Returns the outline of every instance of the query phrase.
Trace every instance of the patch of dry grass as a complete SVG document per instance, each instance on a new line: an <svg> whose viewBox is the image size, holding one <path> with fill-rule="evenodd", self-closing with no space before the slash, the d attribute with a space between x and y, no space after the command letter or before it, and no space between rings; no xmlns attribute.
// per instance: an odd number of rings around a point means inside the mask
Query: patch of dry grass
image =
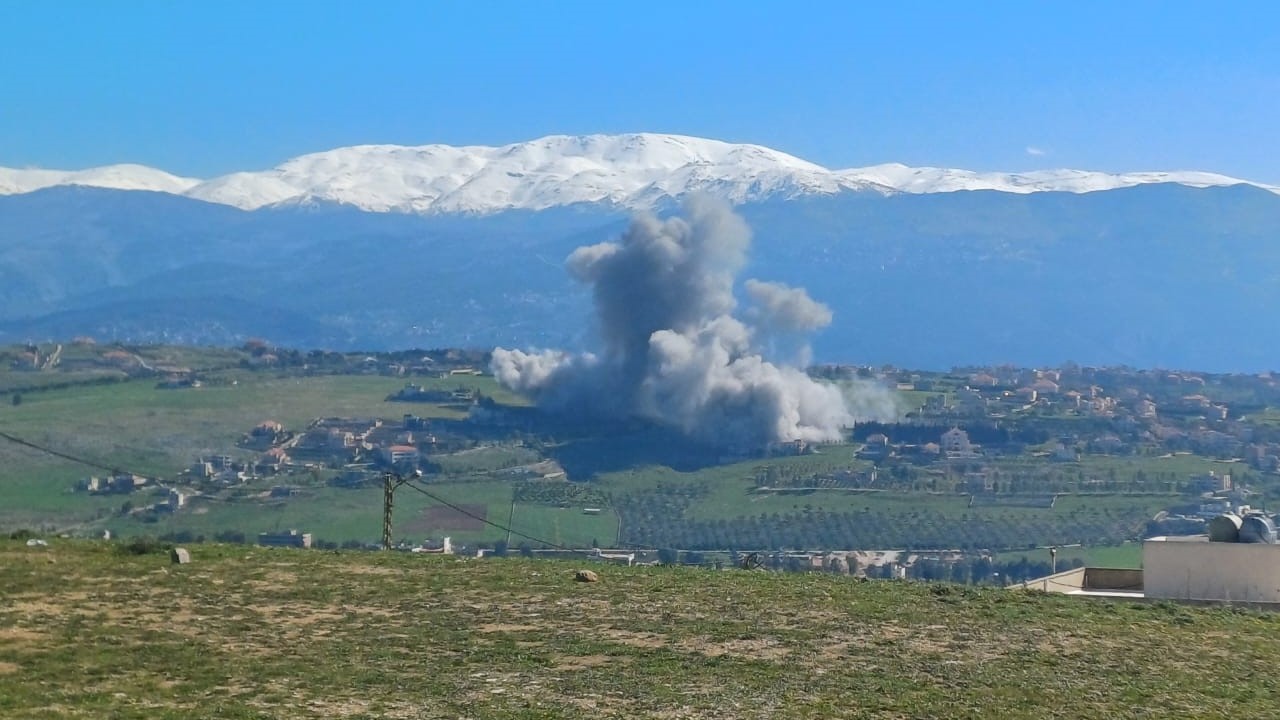
<svg viewBox="0 0 1280 720"><path fill-rule="evenodd" d="M573 583L574 565L515 559L481 561L402 554L340 553L193 546L191 565L171 566L164 555L125 556L99 543L56 541L44 550L0 541L0 717L236 718L281 717L527 718L591 716L629 718L946 717L1239 717L1240 707L1280 707L1280 686L1263 669L1280 661L1277 615L1236 610L1124 604L956 586L854 581L841 577L667 568L596 567L601 583Z"/></svg>

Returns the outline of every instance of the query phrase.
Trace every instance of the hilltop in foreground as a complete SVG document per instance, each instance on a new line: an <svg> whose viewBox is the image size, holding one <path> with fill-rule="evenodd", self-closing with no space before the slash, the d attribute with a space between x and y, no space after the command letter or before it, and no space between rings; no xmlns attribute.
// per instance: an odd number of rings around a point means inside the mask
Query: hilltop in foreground
<svg viewBox="0 0 1280 720"><path fill-rule="evenodd" d="M478 561L404 554L329 553L197 546L192 565L169 565L165 554L126 555L117 545L62 541L31 549L18 541L0 541L0 714L7 717L228 718L281 717L531 718L580 716L641 718L934 717L1244 717L1280 705L1280 688L1267 670L1280 660L1276 615L1167 605L1114 604L1000 590L829 577L651 567L597 567L601 583L573 583L574 566L556 562L515 560Z"/></svg>

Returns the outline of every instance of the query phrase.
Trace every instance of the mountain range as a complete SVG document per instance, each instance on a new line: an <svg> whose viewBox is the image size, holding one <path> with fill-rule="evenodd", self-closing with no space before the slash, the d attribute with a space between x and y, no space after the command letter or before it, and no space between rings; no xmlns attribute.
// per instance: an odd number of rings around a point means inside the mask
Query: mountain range
<svg viewBox="0 0 1280 720"><path fill-rule="evenodd" d="M1065 361L1220 370L1258 370L1279 366L1280 344L1267 332L1267 316L1280 305L1280 196L1278 188L1202 172L1111 174L1061 170L1009 175L891 165L834 171L767 148L676 136L641 135L554 137L499 148L362 146L302 156L270 170L198 180L130 164L80 171L0 170L0 342L39 341L87 334L105 340L228 344L253 336L296 347L348 349L499 345L580 348L593 345L589 294L570 280L562 261L574 248L616 238L636 210L666 213L691 192L719 196L734 204L755 231L748 275L802 286L833 309L836 321L814 340L815 360L937 368L982 363L1055 364Z"/></svg>
<svg viewBox="0 0 1280 720"><path fill-rule="evenodd" d="M238 172L206 180L181 177L140 165L117 165L73 172L0 168L0 194L19 194L43 188L71 185L171 193L248 210L291 204L337 203L372 212L396 211L423 214L462 213L486 214L511 210L536 210L585 203L632 209L650 209L695 192L717 195L737 204L773 199L858 191L890 195L982 190L1021 193L1060 191L1078 193L1157 183L1204 187L1249 184L1280 193L1279 188L1206 172L1147 172L1116 174L1070 170L1050 170L1026 173L990 173L890 164L834 171L766 147L683 136L639 133L622 135L554 136L499 147L431 145L424 146L364 145L299 156L267 171Z"/></svg>

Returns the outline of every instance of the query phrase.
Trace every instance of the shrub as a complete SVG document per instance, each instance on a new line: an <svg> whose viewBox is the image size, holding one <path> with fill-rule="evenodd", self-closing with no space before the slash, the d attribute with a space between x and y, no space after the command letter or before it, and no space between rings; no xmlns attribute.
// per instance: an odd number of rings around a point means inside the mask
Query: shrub
<svg viewBox="0 0 1280 720"><path fill-rule="evenodd" d="M152 537L146 536L140 536L134 538L127 542L117 546L117 550L123 554L130 555L166 554L173 548L172 544L163 542Z"/></svg>

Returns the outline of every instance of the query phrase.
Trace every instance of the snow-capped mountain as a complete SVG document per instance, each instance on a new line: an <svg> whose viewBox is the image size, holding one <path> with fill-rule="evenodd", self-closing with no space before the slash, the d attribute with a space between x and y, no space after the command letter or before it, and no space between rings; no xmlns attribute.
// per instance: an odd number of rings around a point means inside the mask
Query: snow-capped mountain
<svg viewBox="0 0 1280 720"><path fill-rule="evenodd" d="M643 205L699 188L745 200L736 209L753 231L746 275L776 278L828 304L836 319L814 341L815 359L931 367L1008 362L1033 365L1063 362L1232 370L1274 368L1280 340L1258 330L1258 310L1280 307L1279 193L1247 185L1194 188L1226 179L1187 175L1114 176L1063 172L1008 176L886 166L838 174L760 149L716 145L700 164L686 159L694 151L672 140L649 147L586 138L511 147L510 154L461 148L353 148L301 158L266 174L243 173L189 186L135 167L65 176L5 175L10 190L63 181L177 190L159 193L72 186L0 196L0 344L91 336L102 340L233 345L255 336L295 348L388 349L411 347L592 347L591 292L573 281L562 262L579 246L619 238L633 204ZM426 212L334 212L292 208L307 197ZM445 213L440 209L549 205L567 198L595 202L535 211ZM184 191L250 207L276 202L276 208L254 212L181 195ZM1151 184L1096 192L1086 190L1137 181ZM988 186L1006 191L946 192Z"/></svg>
<svg viewBox="0 0 1280 720"><path fill-rule="evenodd" d="M200 184L201 180L175 176L157 169L135 164L118 164L79 171L67 171L36 169L13 169L0 167L0 195L20 194L55 186L78 185L111 189L155 191L176 194L183 194Z"/></svg>
<svg viewBox="0 0 1280 720"><path fill-rule="evenodd" d="M1171 183L1195 187L1225 186L1247 184L1280 193L1280 188L1264 185L1213 173L1192 171L1168 172L1142 172L1115 174L1067 169L1035 171L1024 173L973 172L965 170L924 167L914 168L899 164L885 164L870 167L840 171L838 175L890 187L897 191L916 194L973 190L991 190L1014 193L1056 191L1082 193L1157 183Z"/></svg>
<svg viewBox="0 0 1280 720"><path fill-rule="evenodd" d="M414 147L387 145L354 146L301 156L265 171L235 173L203 181L179 177L140 165L118 165L75 172L0 169L0 194L18 194L60 184L167 192L250 210L278 204L339 203L374 212L394 211L427 214L460 212L482 214L512 209L539 210L585 202L625 208L647 208L697 191L712 194L736 203L853 191L918 194L974 190L1025 193L1051 191L1081 193L1154 183L1173 183L1197 187L1251 184L1280 194L1279 188L1205 172L1155 172L1116 174L1070 170L1050 170L1025 173L989 173L891 164L835 171L762 146L674 135L640 133L619 135L553 136L499 147L431 145Z"/></svg>
<svg viewBox="0 0 1280 720"><path fill-rule="evenodd" d="M845 178L822 167L768 148L669 135L637 134L633 135L554 136L501 147L431 145L418 147L383 145L350 147L302 156L265 172L239 173L200 184L186 193L192 197L249 209L282 202L337 202L372 211L445 212L490 212L511 209L542 209L579 203L596 203L637 208L696 192L708 192L739 203L780 195L829 194L845 189L891 191L853 177Z"/></svg>

